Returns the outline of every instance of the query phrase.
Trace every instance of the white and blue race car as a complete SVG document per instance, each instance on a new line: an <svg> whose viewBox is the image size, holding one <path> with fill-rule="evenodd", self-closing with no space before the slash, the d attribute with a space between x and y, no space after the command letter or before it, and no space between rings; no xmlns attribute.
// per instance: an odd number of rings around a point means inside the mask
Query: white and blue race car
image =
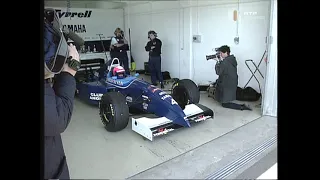
<svg viewBox="0 0 320 180"><path fill-rule="evenodd" d="M95 104L99 105L99 111L102 122L105 126L106 130L110 132L114 132L122 130L129 124L130 114L137 112L149 114L154 114L156 118L149 118L145 117L137 118L132 117L132 130L138 133L147 139L152 141L155 136L162 135L179 128L184 127L191 127L191 124L209 119L214 117L214 112L210 109L200 104L199 105L200 93L199 89L195 83L188 79L179 80L173 85L171 95L161 89L156 87L145 81L138 78L138 74L132 76L127 74L125 78L119 79L111 73L114 68L120 65L119 61L116 57L111 62L107 68L105 77L96 71L94 80L77 81L77 93L79 98L91 104Z"/></svg>

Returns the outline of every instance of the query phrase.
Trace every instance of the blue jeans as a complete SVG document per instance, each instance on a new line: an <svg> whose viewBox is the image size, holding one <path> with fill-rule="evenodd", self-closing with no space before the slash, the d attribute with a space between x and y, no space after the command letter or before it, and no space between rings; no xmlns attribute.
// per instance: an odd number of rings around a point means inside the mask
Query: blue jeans
<svg viewBox="0 0 320 180"><path fill-rule="evenodd" d="M157 79L160 83L163 83L163 78L161 70L161 56L154 56L156 57L150 56L149 58L148 67L149 65L149 70L151 74L151 81L154 85L155 84L157 83Z"/></svg>

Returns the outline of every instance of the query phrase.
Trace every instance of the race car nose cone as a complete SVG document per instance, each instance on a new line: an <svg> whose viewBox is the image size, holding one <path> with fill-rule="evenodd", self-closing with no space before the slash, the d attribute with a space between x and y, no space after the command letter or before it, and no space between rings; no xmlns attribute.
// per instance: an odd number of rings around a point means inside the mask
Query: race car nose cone
<svg viewBox="0 0 320 180"><path fill-rule="evenodd" d="M191 127L190 123L189 123L188 119L181 117L177 117L174 122L176 122L174 123L182 126L185 127Z"/></svg>

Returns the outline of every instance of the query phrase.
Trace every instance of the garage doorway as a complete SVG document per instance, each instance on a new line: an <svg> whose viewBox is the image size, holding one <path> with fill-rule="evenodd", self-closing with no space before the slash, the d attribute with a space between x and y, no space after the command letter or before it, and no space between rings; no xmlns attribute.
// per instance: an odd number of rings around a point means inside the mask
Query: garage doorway
<svg viewBox="0 0 320 180"><path fill-rule="evenodd" d="M62 16L62 22L70 24L85 24L86 32L78 33L85 38L86 43L100 42L98 34L103 34L104 40L108 41L113 34L115 28L119 27L124 30L125 37L130 41L131 48L129 53L136 63L136 70L142 72L139 77L144 80L150 82L150 76L143 73L145 63L148 59L148 54L144 48L147 42L147 31L152 30L156 31L163 44L162 51L162 71L169 71L171 78L190 79L199 86L205 86L217 79L214 69L215 61L207 61L205 56L215 53L214 49L222 45L229 45L238 62L239 87L251 87L264 96L266 70L265 53L267 49L267 38L269 31L270 1L243 1L239 5L238 1L207 1L194 0L190 1L157 1L139 2L123 1L119 2L101 1L71 1L70 11L92 11L91 19L80 18L71 20L67 17ZM237 103L249 105L253 111L240 111L224 108L212 98L208 96L208 92L205 90L200 93L200 103L208 107L214 111L214 118L195 125L191 128L181 129L157 138L153 141L146 140L132 130L131 120L126 128L121 131L113 133L105 130L98 113L98 107L89 105L76 98L71 122L63 135L64 146L72 179L123 179L134 175L140 172L181 155L247 124L254 121L262 116L261 103L261 97L258 101L250 102L237 101ZM46 6L67 10L66 5L60 1L46 1ZM95 58L104 56L104 52L100 52L99 57L97 53L83 54L83 56ZM234 11L238 12L239 21L234 21L233 17ZM165 87L169 92L173 82L169 82ZM194 35L199 37L198 41L193 40ZM235 43L235 37L239 37L239 43ZM256 77L252 77L252 71ZM255 70L259 64L258 71Z"/></svg>

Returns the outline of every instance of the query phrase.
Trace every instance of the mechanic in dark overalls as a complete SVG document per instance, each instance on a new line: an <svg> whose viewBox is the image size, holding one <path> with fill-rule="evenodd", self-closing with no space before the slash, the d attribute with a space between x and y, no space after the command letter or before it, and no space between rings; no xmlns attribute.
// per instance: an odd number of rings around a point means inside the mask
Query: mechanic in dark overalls
<svg viewBox="0 0 320 180"><path fill-rule="evenodd" d="M117 28L114 33L115 35L116 36L111 38L110 49L110 53L112 60L113 58L117 58L120 60L120 64L124 67L126 74L130 74L128 58L127 51L129 50L128 41L124 38L124 34L122 30L119 28Z"/></svg>
<svg viewBox="0 0 320 180"><path fill-rule="evenodd" d="M157 86L157 80L160 82L161 88L164 88L162 72L161 71L161 50L162 44L161 40L157 38L157 34L156 32L151 30L151 31L148 32L148 39L150 40L145 47L145 50L149 52L149 59L148 64L151 75L151 81L153 85Z"/></svg>

